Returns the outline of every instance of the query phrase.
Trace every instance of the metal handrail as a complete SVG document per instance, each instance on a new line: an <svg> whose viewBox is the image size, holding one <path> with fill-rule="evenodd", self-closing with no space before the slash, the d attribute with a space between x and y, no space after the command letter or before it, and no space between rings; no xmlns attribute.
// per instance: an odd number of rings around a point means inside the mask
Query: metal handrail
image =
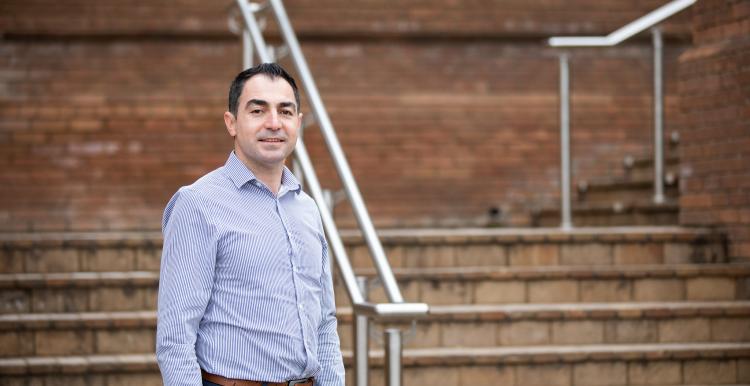
<svg viewBox="0 0 750 386"><path fill-rule="evenodd" d="M633 21L605 36L560 36L548 38L548 45L555 47L579 47L614 46L658 24L679 12L693 5L698 0L675 0Z"/></svg>
<svg viewBox="0 0 750 386"><path fill-rule="evenodd" d="M256 18L256 13L269 8L274 14L283 39L294 64L318 125L322 133L369 250L381 282L389 299L388 303L367 303L365 288L361 289L350 262L343 243L301 136L297 142L294 153L295 161L300 167L306 185L320 209L323 224L333 256L341 274L355 314L355 378L358 386L367 386L368 380L367 355L368 317L382 320L423 317L430 311L426 303L405 303L350 168L312 76L281 0L270 0L262 6L245 0L235 0L247 28L242 30L243 42L243 64L246 68L250 66L253 48L261 62L272 62L276 59L264 40L261 26ZM387 343L386 356L387 386L398 386L402 385L401 344L401 332L397 329L389 328L384 331ZM230 13L230 29L237 31L238 27Z"/></svg>
<svg viewBox="0 0 750 386"><path fill-rule="evenodd" d="M561 48L584 47L606 47L616 45L650 28L652 32L652 42L654 49L654 165L654 189L653 202L657 204L665 203L663 172L664 168L663 151L663 59L663 39L660 29L655 26L679 12L693 5L697 0L675 0L620 28L606 36L556 36L548 39L548 46ZM569 54L562 51L559 55L560 77L560 120L561 144L561 228L570 230L573 226L570 187L570 94Z"/></svg>

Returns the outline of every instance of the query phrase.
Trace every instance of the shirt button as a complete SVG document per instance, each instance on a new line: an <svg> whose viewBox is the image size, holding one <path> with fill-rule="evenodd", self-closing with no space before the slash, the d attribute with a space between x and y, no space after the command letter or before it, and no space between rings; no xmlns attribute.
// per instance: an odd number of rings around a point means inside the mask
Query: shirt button
<svg viewBox="0 0 750 386"><path fill-rule="evenodd" d="M298 306L300 310L303 310L304 308L303 304L299 304Z"/></svg>

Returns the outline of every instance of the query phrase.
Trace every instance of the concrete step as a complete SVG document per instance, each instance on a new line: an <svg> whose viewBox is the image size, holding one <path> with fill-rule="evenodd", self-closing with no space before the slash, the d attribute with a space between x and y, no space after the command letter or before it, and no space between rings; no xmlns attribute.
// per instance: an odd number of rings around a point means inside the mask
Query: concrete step
<svg viewBox="0 0 750 386"><path fill-rule="evenodd" d="M750 343L701 343L695 344L606 345L473 348L408 349L403 352L404 374L404 385L432 384L466 386L479 384L576 386L597 384L620 385L697 385L706 384L733 385L750 383ZM25 385L31 382L54 382L67 385L162 385L154 354L133 354L128 355L65 356L51 357L20 357L0 359L0 377L4 385ZM370 355L372 386L383 386L383 351L373 351ZM347 366L347 384L352 384L351 352L344 352L344 361Z"/></svg>
<svg viewBox="0 0 750 386"><path fill-rule="evenodd" d="M407 339L406 348L467 347L604 344L718 342L750 342L750 302L679 302L681 303L578 304L433 306L430 315L417 323L412 337ZM152 311L133 312L65 313L35 314L12 314L0 315L0 341L4 348L0 357L111 354L128 354L150 352L155 348L156 313ZM339 313L339 334L343 348L352 349L352 316L350 308L340 308ZM409 319L396 324L409 331Z"/></svg>
<svg viewBox="0 0 750 386"><path fill-rule="evenodd" d="M594 262L581 259L578 266L474 267L446 268L396 269L395 274L403 295L408 301L419 301L434 305L469 304L543 303L687 301L720 301L750 299L750 264L701 264L596 266ZM386 298L382 287L375 281L370 287L370 299L376 302L384 302ZM336 293L338 306L349 305L349 301L340 279L336 278ZM358 270L360 274L372 279L375 274L373 270Z"/></svg>
<svg viewBox="0 0 750 386"><path fill-rule="evenodd" d="M158 271L135 271L133 272L84 272L9 274L0 274L0 295L2 300L0 313L31 313L68 312L146 310L156 309L158 282Z"/></svg>
<svg viewBox="0 0 750 386"><path fill-rule="evenodd" d="M397 269L396 274L402 293L407 300L427 302L431 304L563 303L578 302L613 302L737 300L750 298L750 264L720 264L656 265L517 267L436 268L432 269ZM158 287L158 271L136 271L132 272L96 272L0 274L0 314L155 310ZM336 275L336 296L339 307L350 304L346 293ZM372 284L371 299L384 302L383 289ZM362 270L362 274L375 275L372 271Z"/></svg>
<svg viewBox="0 0 750 386"><path fill-rule="evenodd" d="M548 265L567 264L580 255L601 254L602 263L617 264L628 256L638 259L650 259L661 262L669 262L677 260L696 262L717 262L726 260L724 236L708 229L673 227L619 227L615 228L580 228L570 231L563 231L557 228L482 229L478 228L446 229L395 229L378 231L392 267L489 266L519 265ZM34 234L0 234L0 273L132 271L158 271L161 252L161 235L157 233L66 233ZM357 231L341 231L353 265L360 268L372 268L368 250Z"/></svg>
<svg viewBox="0 0 750 386"><path fill-rule="evenodd" d="M635 201L614 199L605 203L573 203L571 216L573 225L583 227L608 227L631 226L667 226L679 224L679 206L676 201L663 203L658 205L642 199ZM548 227L560 224L560 208L546 208L532 214L532 222L535 226Z"/></svg>

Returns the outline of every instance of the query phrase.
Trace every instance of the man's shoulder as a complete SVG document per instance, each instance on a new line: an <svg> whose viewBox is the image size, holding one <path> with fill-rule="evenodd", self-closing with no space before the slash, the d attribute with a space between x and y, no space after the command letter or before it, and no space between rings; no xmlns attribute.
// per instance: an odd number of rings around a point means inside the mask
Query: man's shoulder
<svg viewBox="0 0 750 386"><path fill-rule="evenodd" d="M163 225L165 225L178 201L182 202L182 205L195 208L204 208L212 202L218 196L220 192L230 190L233 186L230 180L223 174L223 167L220 167L199 178L191 184L180 187L170 199L165 208L163 221Z"/></svg>

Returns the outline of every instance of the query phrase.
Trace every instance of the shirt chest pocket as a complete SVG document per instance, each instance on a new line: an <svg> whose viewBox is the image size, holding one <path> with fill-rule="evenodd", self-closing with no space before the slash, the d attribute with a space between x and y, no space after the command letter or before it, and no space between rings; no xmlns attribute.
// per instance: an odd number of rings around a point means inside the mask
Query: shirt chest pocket
<svg viewBox="0 0 750 386"><path fill-rule="evenodd" d="M279 274L285 269L289 259L284 259L288 254L289 249L287 240L282 232L263 232L238 228L227 230L219 242L218 249L216 270L219 275L245 282L251 282Z"/></svg>
<svg viewBox="0 0 750 386"><path fill-rule="evenodd" d="M322 272L323 256L322 257L323 248L322 241L316 232L307 232L299 236L299 242L296 248L294 256L292 258L293 269L298 273L303 280L319 287Z"/></svg>

